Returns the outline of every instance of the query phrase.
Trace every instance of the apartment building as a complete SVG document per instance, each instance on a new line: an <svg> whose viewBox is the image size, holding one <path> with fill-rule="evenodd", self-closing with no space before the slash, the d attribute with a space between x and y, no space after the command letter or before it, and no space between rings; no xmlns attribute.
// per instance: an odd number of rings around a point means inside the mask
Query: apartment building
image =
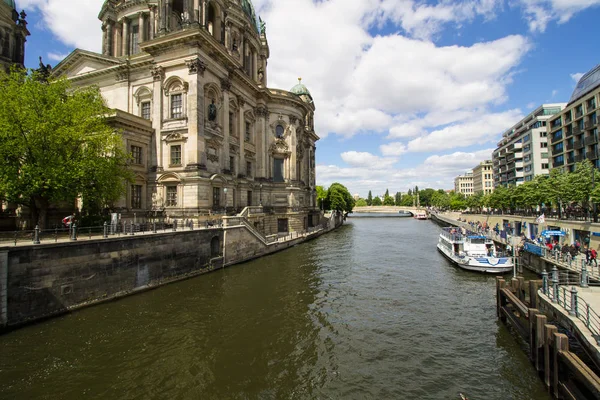
<svg viewBox="0 0 600 400"><path fill-rule="evenodd" d="M549 121L549 127L551 162L551 168L564 168L570 172L574 171L576 163L587 159L591 161L596 168L600 167L598 149L598 124L596 108L600 97L600 64L580 79L566 107Z"/></svg>
<svg viewBox="0 0 600 400"><path fill-rule="evenodd" d="M519 185L527 181L531 181L536 175L549 174L550 160L548 137L548 126L551 120L565 108L566 103L554 103L541 105L509 129L503 133L502 138L492 155L494 187L514 185Z"/></svg>
<svg viewBox="0 0 600 400"><path fill-rule="evenodd" d="M466 172L465 175L460 175L455 178L455 193L461 193L467 196L472 196L474 192L473 189L473 171L469 172Z"/></svg>
<svg viewBox="0 0 600 400"><path fill-rule="evenodd" d="M483 192L485 194L491 193L494 187L493 170L493 163L490 159L482 162L473 169L473 193Z"/></svg>

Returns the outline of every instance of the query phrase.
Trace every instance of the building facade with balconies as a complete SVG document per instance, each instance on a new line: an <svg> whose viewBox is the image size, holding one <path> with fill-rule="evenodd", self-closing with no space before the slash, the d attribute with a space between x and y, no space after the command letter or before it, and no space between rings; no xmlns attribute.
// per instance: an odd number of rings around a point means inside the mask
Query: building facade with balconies
<svg viewBox="0 0 600 400"><path fill-rule="evenodd" d="M473 169L473 194L481 192L484 194L488 194L492 192L494 188L493 167L493 163L490 159L482 162Z"/></svg>
<svg viewBox="0 0 600 400"><path fill-rule="evenodd" d="M598 115L597 105L600 100L600 64L580 79L567 105L562 112L551 119L548 129L549 133L551 160L551 168L563 168L567 171L573 172L577 163L584 160L590 160L596 168L600 168L598 145Z"/></svg>
<svg viewBox="0 0 600 400"><path fill-rule="evenodd" d="M456 177L454 182L455 186L455 193L461 193L468 197L468 196L472 196L474 192L473 187L473 172L472 171L464 173L466 175L461 175Z"/></svg>
<svg viewBox="0 0 600 400"><path fill-rule="evenodd" d="M567 103L542 104L541 105L508 130L503 133L502 138L492 156L494 179L494 187L514 185L519 185L527 181L531 181L535 176L549 173L550 161L548 133L547 126L552 117L561 112Z"/></svg>
<svg viewBox="0 0 600 400"><path fill-rule="evenodd" d="M161 213L170 218L191 218L216 212L238 211L248 206L262 206L287 218L291 214L306 227L318 223L319 211L316 205L315 172L315 143L319 139L314 129L315 106L309 90L300 82L289 91L267 88L267 64L269 50L264 21L257 19L251 0L105 0L99 15L102 25L102 54L77 49L55 67L52 74L68 77L74 86L97 85L115 113L110 117L113 124L121 129L125 144L132 155L132 165L137 177L118 206L123 215Z"/></svg>

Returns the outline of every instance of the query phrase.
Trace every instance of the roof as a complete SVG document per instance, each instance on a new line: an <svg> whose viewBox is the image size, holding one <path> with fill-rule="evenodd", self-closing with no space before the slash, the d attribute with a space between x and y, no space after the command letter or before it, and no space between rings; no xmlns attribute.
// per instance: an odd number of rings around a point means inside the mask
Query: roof
<svg viewBox="0 0 600 400"><path fill-rule="evenodd" d="M253 5L251 0L242 0L242 8L244 12L250 19L254 24L254 27L259 34L260 32L260 27L259 22L256 15L255 9Z"/></svg>
<svg viewBox="0 0 600 400"><path fill-rule="evenodd" d="M4 2L5 3L14 9L16 9L16 7L15 0L3 0Z"/></svg>
<svg viewBox="0 0 600 400"><path fill-rule="evenodd" d="M295 94L299 96L307 96L310 100L311 103L313 99L308 89L305 85L301 83L302 78L298 78L298 84L293 87L290 91L290 92Z"/></svg>
<svg viewBox="0 0 600 400"><path fill-rule="evenodd" d="M578 82L576 87L569 101L569 104L575 101L584 96L599 86L600 86L600 64L582 76Z"/></svg>

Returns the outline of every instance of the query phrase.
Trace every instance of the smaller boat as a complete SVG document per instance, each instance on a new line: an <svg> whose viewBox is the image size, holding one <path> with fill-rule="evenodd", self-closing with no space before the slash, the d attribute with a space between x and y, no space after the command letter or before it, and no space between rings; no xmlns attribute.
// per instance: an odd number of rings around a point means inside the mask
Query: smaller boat
<svg viewBox="0 0 600 400"><path fill-rule="evenodd" d="M428 215L427 215L426 211L418 211L414 214L414 218L420 220L426 220L428 219Z"/></svg>
<svg viewBox="0 0 600 400"><path fill-rule="evenodd" d="M486 236L476 233L467 231L463 231L459 228L446 227L441 230L437 247L440 252L451 261L461 268L473 271L489 273L505 273L513 270L513 261L511 257L507 257L499 256L496 251L496 247L492 239Z"/></svg>
<svg viewBox="0 0 600 400"><path fill-rule="evenodd" d="M398 211L399 217L410 217L414 215L410 212L403 210Z"/></svg>

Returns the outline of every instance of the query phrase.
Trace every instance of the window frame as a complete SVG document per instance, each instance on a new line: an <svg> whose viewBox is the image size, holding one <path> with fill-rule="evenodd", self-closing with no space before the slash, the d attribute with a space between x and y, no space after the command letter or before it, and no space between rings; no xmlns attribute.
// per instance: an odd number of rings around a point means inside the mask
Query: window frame
<svg viewBox="0 0 600 400"><path fill-rule="evenodd" d="M183 162L182 157L183 152L182 151L182 145L180 144L174 144L169 146L170 147L169 156L169 166L173 167L174 166L181 166ZM178 159L179 163L173 162L176 161L173 156L174 154L174 150L177 150L178 147L178 154L179 152Z"/></svg>
<svg viewBox="0 0 600 400"><path fill-rule="evenodd" d="M165 206L168 207L177 207L178 203L178 186L176 185L169 185L165 186Z"/></svg>
<svg viewBox="0 0 600 400"><path fill-rule="evenodd" d="M143 185L140 185L135 183L131 185L130 190L131 191L130 202L131 209L143 209L142 198Z"/></svg>

